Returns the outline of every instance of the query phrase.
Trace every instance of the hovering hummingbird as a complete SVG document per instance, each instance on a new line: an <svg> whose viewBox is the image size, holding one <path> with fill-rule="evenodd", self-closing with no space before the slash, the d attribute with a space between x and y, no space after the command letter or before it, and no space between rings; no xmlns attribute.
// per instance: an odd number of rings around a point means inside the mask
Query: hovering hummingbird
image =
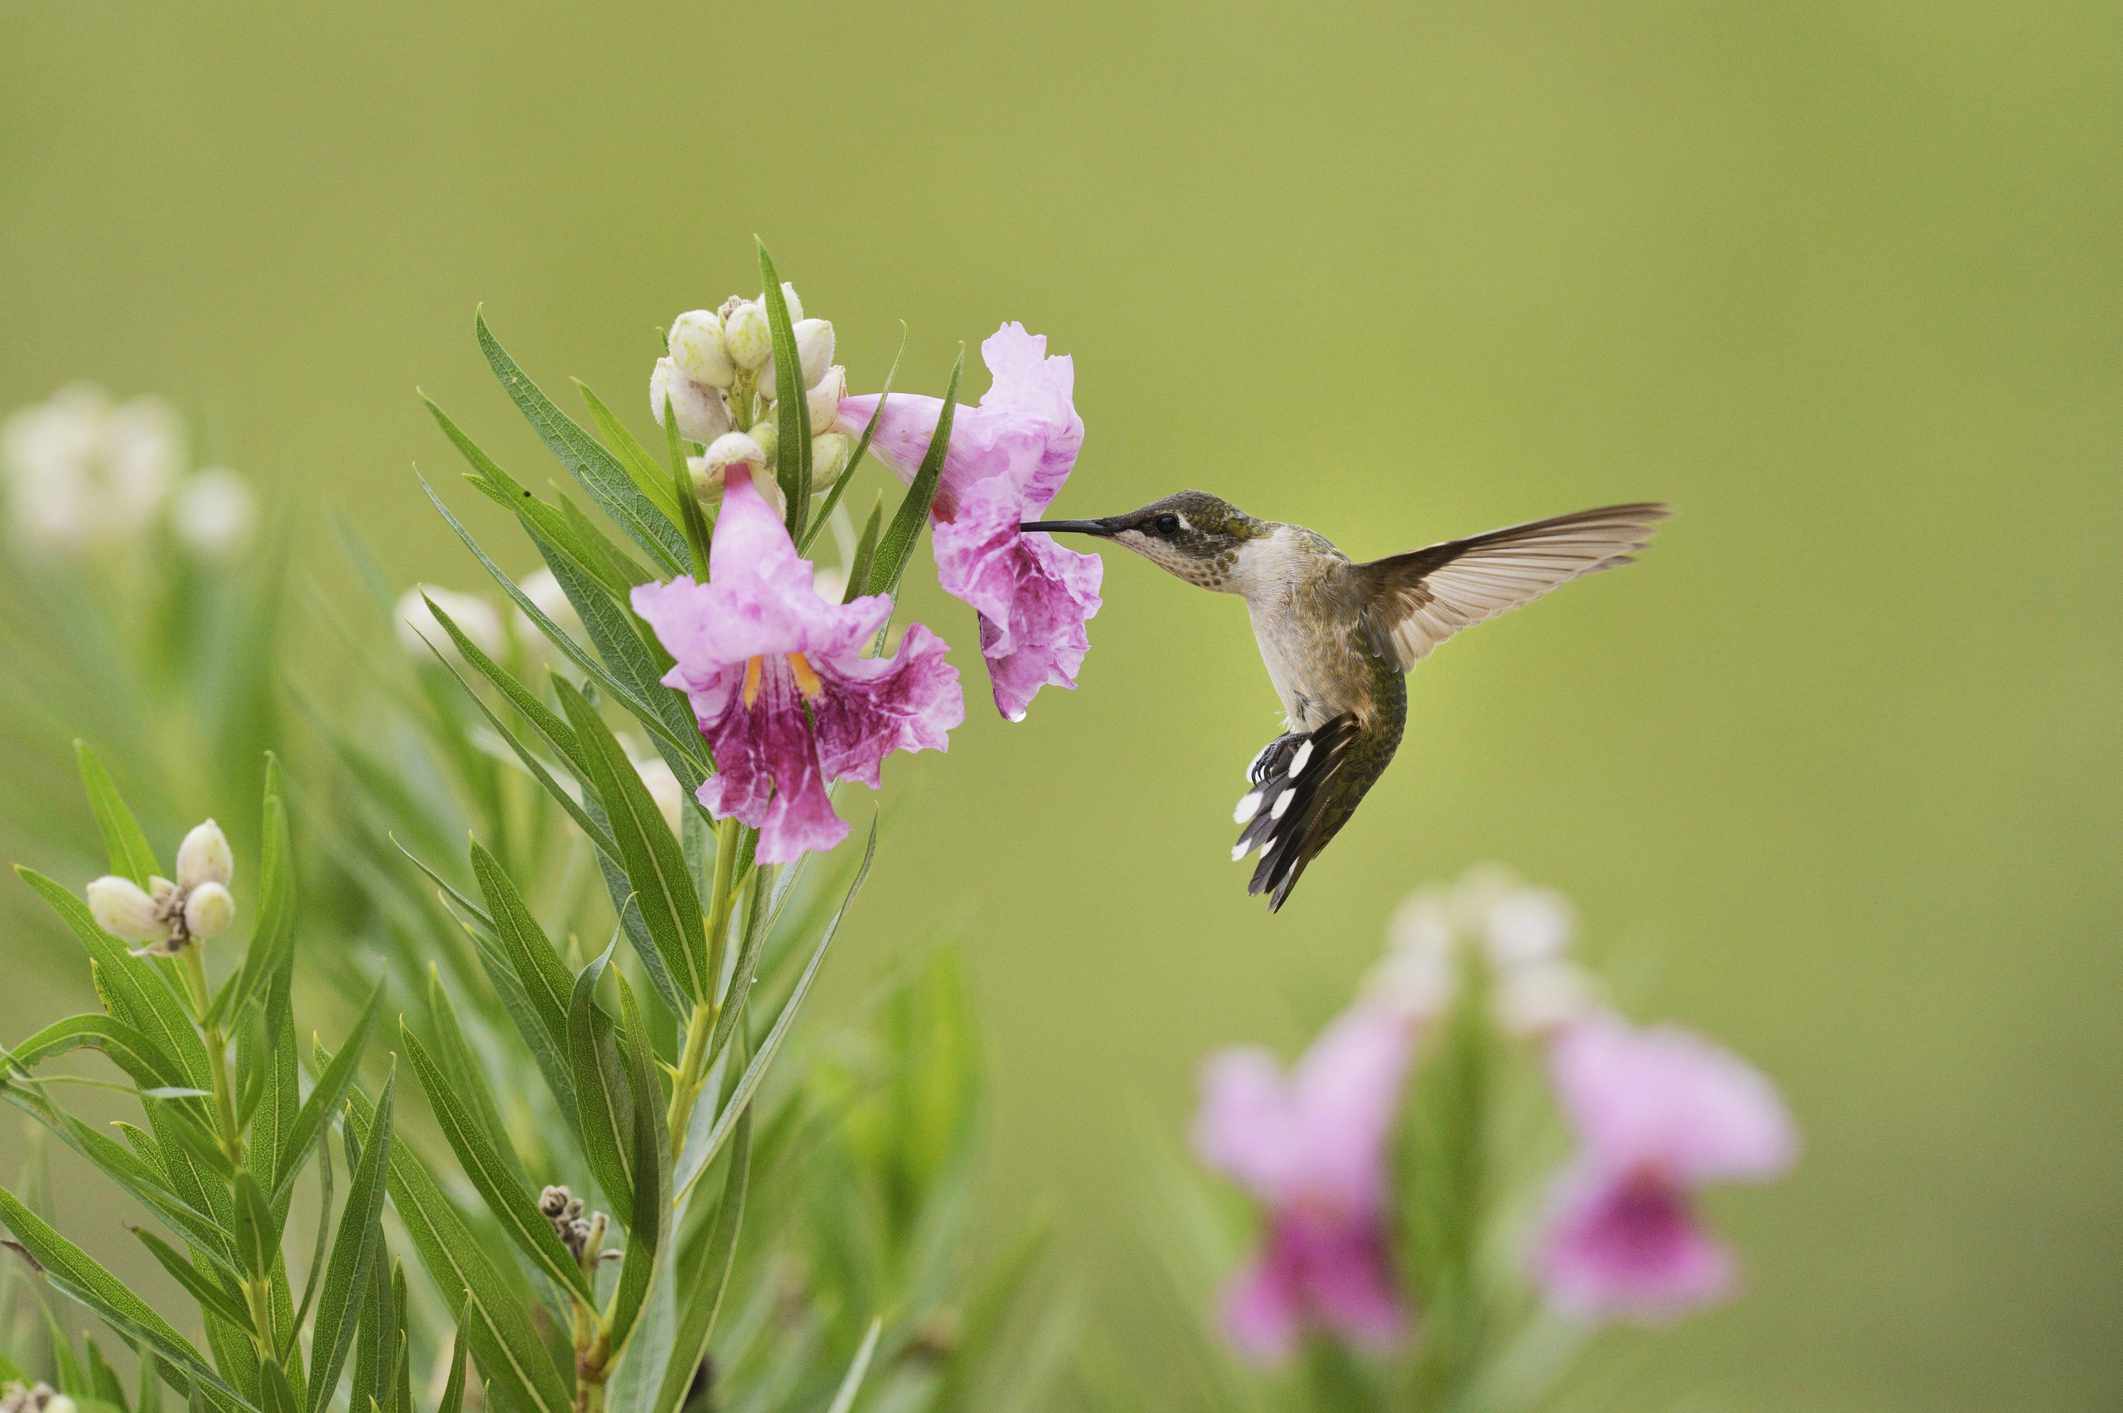
<svg viewBox="0 0 2123 1413"><path fill-rule="evenodd" d="M1270 911L1279 910L1309 863L1341 829L1387 766L1403 735L1407 711L1405 672L1453 633L1544 595L1574 578L1629 562L1669 511L1659 502L1616 505L1530 522L1365 563L1354 563L1323 536L1302 526L1256 519L1214 495L1185 490L1128 513L1100 519L1027 522L1021 530L1088 534L1113 540L1188 583L1245 598L1262 659L1285 712L1287 729L1255 756L1233 818L1244 827L1232 852L1234 862L1260 851L1247 891L1268 894Z"/></svg>

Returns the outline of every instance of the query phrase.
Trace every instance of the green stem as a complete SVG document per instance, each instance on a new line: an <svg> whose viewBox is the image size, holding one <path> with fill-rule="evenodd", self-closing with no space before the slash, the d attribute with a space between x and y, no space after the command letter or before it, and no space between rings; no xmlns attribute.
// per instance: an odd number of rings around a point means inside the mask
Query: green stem
<svg viewBox="0 0 2123 1413"><path fill-rule="evenodd" d="M740 826L733 817L717 824L715 865L707 922L707 970L701 993L690 1016L667 1116L670 1147L674 1164L682 1151L685 1130L704 1078L709 1043L720 1008L717 997L725 960L727 937L736 891L734 881Z"/></svg>
<svg viewBox="0 0 2123 1413"><path fill-rule="evenodd" d="M234 1090L228 1071L225 1038L218 1025L209 1022L210 999L201 946L195 940L184 948L183 954L186 981L209 1060L221 1144L233 1166L241 1166L243 1158L241 1130L235 1106Z"/></svg>

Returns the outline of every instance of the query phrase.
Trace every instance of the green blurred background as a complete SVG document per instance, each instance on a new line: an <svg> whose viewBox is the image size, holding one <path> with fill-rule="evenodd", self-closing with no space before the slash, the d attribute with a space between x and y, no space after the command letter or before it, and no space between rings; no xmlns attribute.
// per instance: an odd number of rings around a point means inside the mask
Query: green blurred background
<svg viewBox="0 0 2123 1413"><path fill-rule="evenodd" d="M831 974L843 1012L896 946L969 934L993 1072L992 1212L1052 1203L1091 1293L1095 1335L1147 1364L1158 1355L1143 1134L1180 1132L1203 1052L1242 1039L1294 1047L1346 994L1408 887L1498 857L1578 899L1594 949L1633 960L1639 1009L1703 1027L1772 1071L1800 1114L1810 1151L1793 1181L1719 1204L1748 1255L1750 1299L1609 1353L1643 1404L1699 1389L1723 1408L2088 1409L2123 1403L2123 1285L2119 614L2123 48L2114 5L1554 3L1376 5L740 6L12 4L0 11L0 402L21 404L77 376L171 396L206 424L208 452L269 482L319 548L305 572L350 583L321 526L344 510L401 576L472 589L478 573L417 494L410 465L453 470L412 389L433 393L522 476L549 474L470 342L474 304L549 386L578 374L631 416L668 316L755 284L754 231L838 333L853 384L873 387L908 321L904 385L938 390L953 349L1016 317L1075 355L1089 443L1058 512L1102 515L1188 485L1321 529L1359 557L1615 498L1668 497L1681 512L1644 562L1467 637L1421 667L1402 759L1282 916L1266 916L1225 858L1238 773L1276 718L1240 609L1116 558L1079 693L1045 693L1021 727L977 709L947 755L893 767L880 871ZM9 777L56 782L49 809L81 814L58 735L7 743ZM0 1033L20 1035L81 987L72 973L9 983ZM929 586L916 599L977 676L970 621Z"/></svg>

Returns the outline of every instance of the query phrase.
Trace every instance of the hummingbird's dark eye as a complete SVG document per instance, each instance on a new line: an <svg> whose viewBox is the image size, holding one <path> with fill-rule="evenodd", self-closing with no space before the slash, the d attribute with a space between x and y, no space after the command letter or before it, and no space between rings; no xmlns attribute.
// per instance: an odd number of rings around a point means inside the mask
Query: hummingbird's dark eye
<svg viewBox="0 0 2123 1413"><path fill-rule="evenodd" d="M1179 517L1172 513L1165 513L1158 516L1153 523L1153 532L1162 537L1169 538L1177 534L1180 527Z"/></svg>

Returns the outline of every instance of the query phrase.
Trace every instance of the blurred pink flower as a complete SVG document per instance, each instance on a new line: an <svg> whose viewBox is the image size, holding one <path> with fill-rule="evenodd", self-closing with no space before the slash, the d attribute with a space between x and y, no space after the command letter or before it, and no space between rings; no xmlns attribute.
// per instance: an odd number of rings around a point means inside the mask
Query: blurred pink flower
<svg viewBox="0 0 2123 1413"><path fill-rule="evenodd" d="M1010 720L1021 720L1036 691L1048 683L1070 688L1089 646L1085 623L1101 606L1102 559L1060 547L1045 533L1020 533L1019 522L1037 518L1058 494L1081 450L1084 427L1073 406L1073 359L1046 355L1046 339L1013 322L1004 325L981 346L993 382L976 407L957 409L932 514L933 549L943 589L976 609L996 707ZM943 411L941 399L894 392L880 414L878 394L842 399L837 426L857 436L875 419L872 450L903 479L912 481Z"/></svg>
<svg viewBox="0 0 2123 1413"><path fill-rule="evenodd" d="M1690 1033L1669 1027L1638 1030L1609 1015L1571 1025L1555 1041L1550 1064L1557 1095L1582 1144L1577 1158L1555 1185L1548 1224L1537 1256L1537 1273L1555 1305L1581 1315L1658 1321L1723 1297L1733 1282L1732 1256L1697 1224L1692 1195L1702 1184L1722 1180L1762 1180L1782 1174L1796 1158L1797 1138L1790 1116L1768 1080L1735 1056Z"/></svg>
<svg viewBox="0 0 2123 1413"><path fill-rule="evenodd" d="M861 652L890 616L891 600L878 594L842 606L817 596L811 564L800 558L782 522L755 488L747 464L728 467L726 490L711 547L709 584L685 577L633 589L632 604L677 662L662 681L686 692L718 768L698 789L699 799L717 819L732 816L760 830L757 859L779 864L839 844L849 831L824 791L829 781L853 778L876 789L883 757L895 750L945 749L948 731L964 721L962 693L943 641L918 623L910 626L894 658L864 658Z"/></svg>
<svg viewBox="0 0 2123 1413"><path fill-rule="evenodd" d="M1212 1058L1203 1074L1203 1101L1193 1134L1198 1155L1245 1186L1268 1210L1265 1250L1227 1293L1226 1326L1241 1351L1268 1362L1288 1356L1302 1327L1312 1325L1369 1348L1391 1345L1404 1333L1408 1320L1391 1271L1385 1223L1388 1171L1386 1147L1411 1053L1413 1033L1406 1019L1387 1007L1360 1005L1331 1024L1286 1077L1271 1055L1256 1049L1230 1050Z"/></svg>

